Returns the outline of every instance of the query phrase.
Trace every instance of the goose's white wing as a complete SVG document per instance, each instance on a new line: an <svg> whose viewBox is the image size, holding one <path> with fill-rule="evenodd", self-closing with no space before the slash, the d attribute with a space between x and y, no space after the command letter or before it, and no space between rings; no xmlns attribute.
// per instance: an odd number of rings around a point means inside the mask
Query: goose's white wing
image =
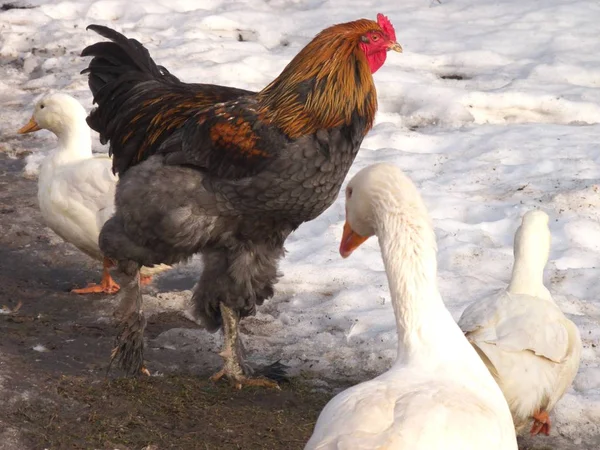
<svg viewBox="0 0 600 450"><path fill-rule="evenodd" d="M514 352L521 351L530 351L557 363L563 361L569 350L569 332L565 324L565 318L560 310L553 302L536 297L520 294L512 294L506 292L496 297L491 297L479 302L475 302L464 311L459 321L459 326L471 341L493 344L506 351Z"/></svg>
<svg viewBox="0 0 600 450"><path fill-rule="evenodd" d="M108 156L100 156L66 165L57 170L48 186L40 187L40 204L42 211L50 227L65 240L74 244L83 251L96 258L100 258L98 246L98 236L101 228L105 221L112 215L114 207L114 197L117 179L112 173L112 162Z"/></svg>

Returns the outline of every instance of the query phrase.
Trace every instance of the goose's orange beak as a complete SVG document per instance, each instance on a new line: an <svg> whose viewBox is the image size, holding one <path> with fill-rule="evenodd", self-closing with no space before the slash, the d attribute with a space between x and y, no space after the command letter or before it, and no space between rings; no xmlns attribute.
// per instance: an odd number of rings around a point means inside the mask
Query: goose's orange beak
<svg viewBox="0 0 600 450"><path fill-rule="evenodd" d="M32 116L28 123L18 130L18 134L23 134L37 131L41 130L41 129L33 117Z"/></svg>
<svg viewBox="0 0 600 450"><path fill-rule="evenodd" d="M369 238L361 236L354 232L346 220L344 226L343 233L341 241L339 250L340 254L343 258L347 258L352 252Z"/></svg>

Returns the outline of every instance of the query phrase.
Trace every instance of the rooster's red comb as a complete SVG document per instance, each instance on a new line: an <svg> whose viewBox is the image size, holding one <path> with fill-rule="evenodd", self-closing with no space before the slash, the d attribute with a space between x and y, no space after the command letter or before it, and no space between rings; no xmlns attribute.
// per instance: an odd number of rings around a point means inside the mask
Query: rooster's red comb
<svg viewBox="0 0 600 450"><path fill-rule="evenodd" d="M377 22L378 24L391 40L396 41L396 37L395 30L393 26L388 17L380 13L378 14L377 15Z"/></svg>

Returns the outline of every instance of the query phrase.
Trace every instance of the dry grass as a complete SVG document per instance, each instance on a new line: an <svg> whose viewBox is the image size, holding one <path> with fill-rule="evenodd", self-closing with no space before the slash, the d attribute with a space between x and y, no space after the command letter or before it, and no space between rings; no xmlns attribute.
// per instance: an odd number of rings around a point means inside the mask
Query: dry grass
<svg viewBox="0 0 600 450"><path fill-rule="evenodd" d="M301 449L310 435L318 413L328 399L328 395L314 393L299 384L287 385L281 392L261 389L247 389L235 391L225 383L216 385L201 378L190 376L168 376L92 382L88 378L64 377L49 384L48 389L54 390L55 401L50 400L39 403L24 402L15 409L10 421L21 429L32 448L69 449L140 449L150 446L159 449Z"/></svg>

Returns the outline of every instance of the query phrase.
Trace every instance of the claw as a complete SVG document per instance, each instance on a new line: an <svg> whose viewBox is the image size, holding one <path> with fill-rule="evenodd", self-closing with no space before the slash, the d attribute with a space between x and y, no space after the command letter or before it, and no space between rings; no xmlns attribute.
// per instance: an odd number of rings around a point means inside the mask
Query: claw
<svg viewBox="0 0 600 450"><path fill-rule="evenodd" d="M210 377L211 381L216 383L225 376L230 379L232 386L239 390L244 386L248 386L261 387L271 388L281 390L280 386L277 382L261 377L253 378L244 376L238 377L228 377L225 367Z"/></svg>
<svg viewBox="0 0 600 450"><path fill-rule="evenodd" d="M19 300L17 304L14 308L11 309L11 308L5 305L3 305L0 309L0 314L15 314L19 311L23 304L21 300Z"/></svg>
<svg viewBox="0 0 600 450"><path fill-rule="evenodd" d="M209 378L210 380L211 381L216 383L217 382L224 376L225 376L225 370L224 368L214 374Z"/></svg>

